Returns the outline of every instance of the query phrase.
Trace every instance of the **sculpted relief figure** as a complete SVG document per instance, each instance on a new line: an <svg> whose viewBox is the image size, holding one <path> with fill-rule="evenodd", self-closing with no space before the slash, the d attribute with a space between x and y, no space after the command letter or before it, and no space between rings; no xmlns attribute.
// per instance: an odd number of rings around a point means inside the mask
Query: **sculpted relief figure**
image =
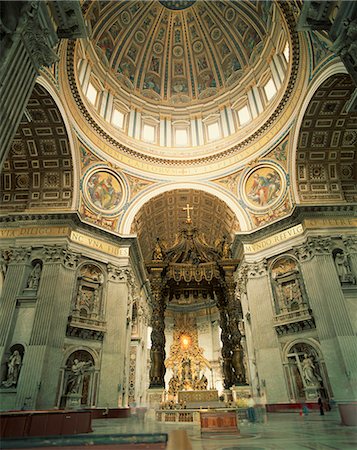
<svg viewBox="0 0 357 450"><path fill-rule="evenodd" d="M15 350L11 355L7 363L7 376L6 380L2 382L2 386L9 388L9 387L16 386L18 381L19 374L21 366L22 359L20 354L18 350Z"/></svg>

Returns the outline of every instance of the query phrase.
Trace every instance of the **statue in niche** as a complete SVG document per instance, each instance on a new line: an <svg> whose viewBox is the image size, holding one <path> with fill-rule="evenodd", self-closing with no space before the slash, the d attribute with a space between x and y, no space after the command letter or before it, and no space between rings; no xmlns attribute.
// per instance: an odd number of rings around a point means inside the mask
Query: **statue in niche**
<svg viewBox="0 0 357 450"><path fill-rule="evenodd" d="M334 257L334 261L337 272L338 275L341 283L355 283L355 278L352 273L347 256L341 249L337 249L335 252Z"/></svg>
<svg viewBox="0 0 357 450"><path fill-rule="evenodd" d="M17 384L20 371L22 359L20 354L18 350L14 350L12 354L11 354L7 363L7 376L6 380L2 382L2 386L8 388L16 386Z"/></svg>
<svg viewBox="0 0 357 450"><path fill-rule="evenodd" d="M68 378L66 392L69 394L80 394L80 392L85 372L93 368L91 361L79 361L78 359L74 359L71 367L71 371Z"/></svg>
<svg viewBox="0 0 357 450"><path fill-rule="evenodd" d="M301 368L302 376L306 385L309 386L315 386L319 385L319 382L322 381L320 376L317 374L316 369L311 356L310 356L305 353L304 358L301 364Z"/></svg>
<svg viewBox="0 0 357 450"><path fill-rule="evenodd" d="M33 290L37 291L38 289L39 283L41 276L42 268L40 263L36 263L36 264L32 270L27 281L27 288Z"/></svg>

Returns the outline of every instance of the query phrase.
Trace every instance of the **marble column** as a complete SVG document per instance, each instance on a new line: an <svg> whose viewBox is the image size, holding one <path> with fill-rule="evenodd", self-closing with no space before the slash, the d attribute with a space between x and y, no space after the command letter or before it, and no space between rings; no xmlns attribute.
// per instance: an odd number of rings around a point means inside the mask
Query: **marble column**
<svg viewBox="0 0 357 450"><path fill-rule="evenodd" d="M30 337L29 344L26 349L16 403L19 410L26 402L27 408L35 408L40 409L53 408L56 400L56 392L62 359L62 350L66 333L67 322L71 304L73 288L75 283L75 269L79 259L79 255L73 254L62 247L48 246L43 249L43 264L41 279L36 302L34 320Z"/></svg>
<svg viewBox="0 0 357 450"><path fill-rule="evenodd" d="M129 271L128 267L120 267L112 264L108 264L107 298L106 309L106 334L103 343L103 352L101 364L98 405L104 407L116 407L121 406L123 390L125 384L124 373L125 356L127 349L127 311L128 289L127 279Z"/></svg>
<svg viewBox="0 0 357 450"><path fill-rule="evenodd" d="M266 396L267 403L289 402L283 370L283 367L279 342L273 324L273 301L271 288L265 259L258 263L251 263L247 264L247 297L249 306L251 327L251 333L247 335L247 346L255 349L255 362L261 385Z"/></svg>
<svg viewBox="0 0 357 450"><path fill-rule="evenodd" d="M299 258L307 292L316 323L316 327L335 400L344 401L356 400L357 394L357 354L356 339L346 303L341 287L340 281L334 265L332 254L332 243L330 238L313 237L308 239L307 243L295 248L296 254Z"/></svg>

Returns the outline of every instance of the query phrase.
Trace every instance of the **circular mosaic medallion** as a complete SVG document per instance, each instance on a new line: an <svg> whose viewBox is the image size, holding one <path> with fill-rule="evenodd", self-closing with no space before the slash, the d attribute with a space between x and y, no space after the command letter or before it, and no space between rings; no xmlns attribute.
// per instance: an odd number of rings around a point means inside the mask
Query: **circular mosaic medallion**
<svg viewBox="0 0 357 450"><path fill-rule="evenodd" d="M225 17L227 21L231 21L234 20L235 16L235 12L233 8L228 8L225 13Z"/></svg>
<svg viewBox="0 0 357 450"><path fill-rule="evenodd" d="M183 54L183 48L180 46L175 46L173 49L173 55L176 57L181 57Z"/></svg>
<svg viewBox="0 0 357 450"><path fill-rule="evenodd" d="M153 51L157 54L161 54L163 51L163 46L160 42L156 42L153 47Z"/></svg>
<svg viewBox="0 0 357 450"><path fill-rule="evenodd" d="M263 165L255 168L246 175L243 188L243 194L245 202L256 209L264 209L269 208L280 200L285 190L285 178L280 170L270 165Z"/></svg>
<svg viewBox="0 0 357 450"><path fill-rule="evenodd" d="M197 40L199 41L194 42L193 47L194 52L196 53L200 53L203 49L203 45L202 41L201 41Z"/></svg>
<svg viewBox="0 0 357 450"><path fill-rule="evenodd" d="M91 206L105 214L113 214L119 210L124 200L124 187L121 179L114 173L108 170L102 169L90 172L86 177L84 183L84 190L85 198L87 199Z"/></svg>
<svg viewBox="0 0 357 450"><path fill-rule="evenodd" d="M211 33L211 36L214 41L218 41L221 37L222 34L220 29L218 28L214 28Z"/></svg>
<svg viewBox="0 0 357 450"><path fill-rule="evenodd" d="M122 23L126 25L129 24L130 20L130 14L126 11L124 11L121 15L121 19Z"/></svg>
<svg viewBox="0 0 357 450"><path fill-rule="evenodd" d="M145 41L145 34L140 30L138 31L137 31L135 35L135 39L137 42L141 44L142 43Z"/></svg>

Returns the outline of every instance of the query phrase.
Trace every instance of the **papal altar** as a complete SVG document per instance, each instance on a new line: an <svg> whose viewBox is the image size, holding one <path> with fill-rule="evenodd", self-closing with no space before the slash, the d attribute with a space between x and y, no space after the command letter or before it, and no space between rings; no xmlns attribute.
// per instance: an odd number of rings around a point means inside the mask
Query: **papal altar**
<svg viewBox="0 0 357 450"><path fill-rule="evenodd" d="M212 402L219 402L218 394L218 390L199 390L197 391L193 390L190 391L178 391L178 403L180 404L184 403L187 405L199 404L200 406L204 406L207 402L211 403ZM215 405L210 405L213 406Z"/></svg>

